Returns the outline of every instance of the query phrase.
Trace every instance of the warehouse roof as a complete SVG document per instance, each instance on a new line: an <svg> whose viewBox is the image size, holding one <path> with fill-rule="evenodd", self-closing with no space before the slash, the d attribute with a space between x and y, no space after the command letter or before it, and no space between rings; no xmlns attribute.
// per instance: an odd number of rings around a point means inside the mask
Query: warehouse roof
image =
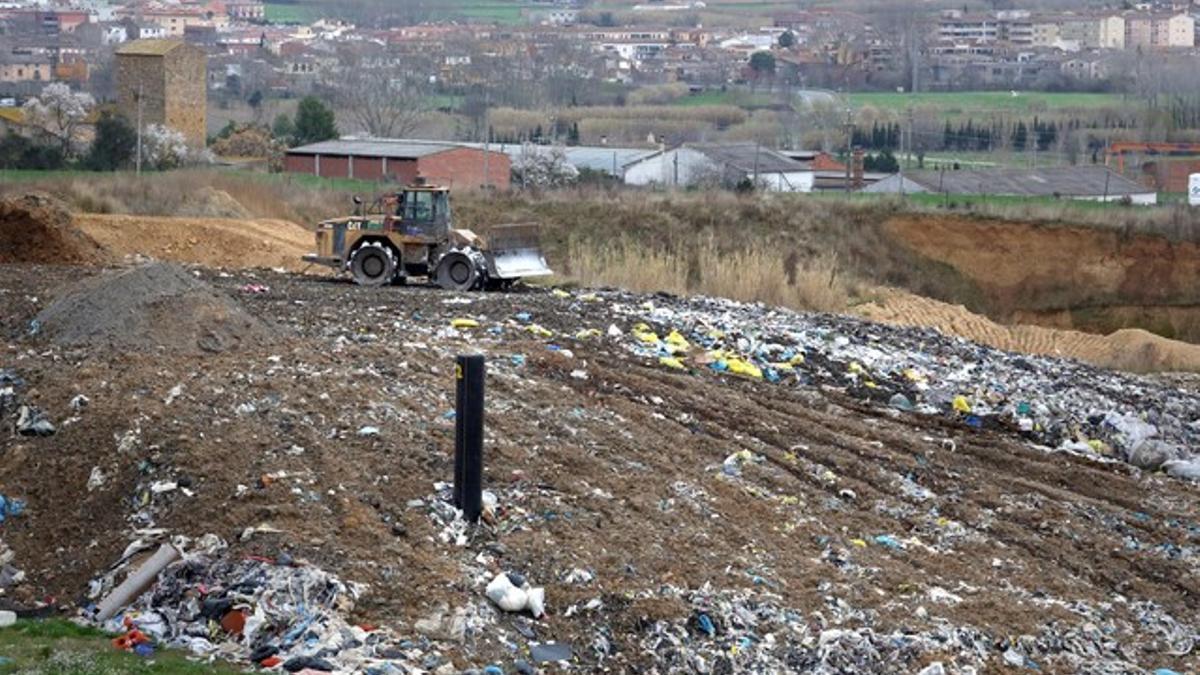
<svg viewBox="0 0 1200 675"><path fill-rule="evenodd" d="M779 173L807 171L810 167L803 163L789 158L777 152L752 143L728 144L709 144L697 143L683 146L701 153L714 162L724 166L748 173L756 171L760 173Z"/></svg>
<svg viewBox="0 0 1200 675"><path fill-rule="evenodd" d="M464 146L454 143L441 143L435 142L373 139L367 140L344 139L319 142L289 149L287 154L326 155L339 155L363 157L386 157L392 159L416 159L458 148Z"/></svg>
<svg viewBox="0 0 1200 675"><path fill-rule="evenodd" d="M904 190L910 192L933 192L955 194L1034 196L1117 196L1153 193L1154 190L1124 177L1103 166L1077 166L1034 169L918 171L907 172L903 178ZM864 189L871 192L898 192L900 187L898 175Z"/></svg>
<svg viewBox="0 0 1200 675"><path fill-rule="evenodd" d="M162 56L179 47L185 46L185 42L180 40L158 39L142 39L125 43L115 51L119 55Z"/></svg>
<svg viewBox="0 0 1200 675"><path fill-rule="evenodd" d="M586 169L619 175L624 166L656 153L656 149L603 146L562 146L567 162L579 169ZM503 144L491 143L490 149L508 154L515 162L526 152L551 152L555 146L549 146L514 144ZM467 143L470 147L483 148L483 143Z"/></svg>

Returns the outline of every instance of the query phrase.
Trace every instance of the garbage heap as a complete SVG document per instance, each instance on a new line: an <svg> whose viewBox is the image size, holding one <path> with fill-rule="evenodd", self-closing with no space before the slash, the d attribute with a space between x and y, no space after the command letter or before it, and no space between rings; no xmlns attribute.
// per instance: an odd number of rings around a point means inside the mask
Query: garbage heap
<svg viewBox="0 0 1200 675"><path fill-rule="evenodd" d="M1200 395L1152 378L1099 369L1074 361L1005 352L928 329L882 325L840 316L797 313L720 299L657 299L646 303L616 295L611 309L634 324L623 342L628 350L670 369L723 373L787 386L820 387L903 412L954 419L965 426L1014 434L1043 449L1083 455L1101 461L1123 461L1146 470L1162 469L1176 477L1200 479ZM615 324L609 334L622 334Z"/></svg>
<svg viewBox="0 0 1200 675"><path fill-rule="evenodd" d="M284 555L276 559L231 556L226 543L214 535L206 535L193 543L180 536L169 545L183 551L180 558L157 573L151 586L110 617L98 621L95 617L104 605L88 607L88 613L105 631L120 635L113 644L149 657L157 647L177 648L207 659L224 659L295 672L303 670L359 672L374 668L378 672L404 672L445 662L427 640L406 641L397 639L389 629L353 624L347 620L366 587L343 581L331 573ZM99 601L113 592L115 578L131 568L129 555L93 583L91 595Z"/></svg>

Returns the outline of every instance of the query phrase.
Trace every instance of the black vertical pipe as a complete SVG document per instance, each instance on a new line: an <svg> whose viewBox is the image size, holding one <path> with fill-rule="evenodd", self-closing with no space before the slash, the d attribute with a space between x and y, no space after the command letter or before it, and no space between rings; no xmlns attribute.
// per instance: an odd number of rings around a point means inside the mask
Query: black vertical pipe
<svg viewBox="0 0 1200 675"><path fill-rule="evenodd" d="M482 355L466 356L459 355L456 362L456 440L454 498L455 506L462 510L466 521L477 522L482 512L482 478L483 464L482 447L484 420L484 395L485 361Z"/></svg>

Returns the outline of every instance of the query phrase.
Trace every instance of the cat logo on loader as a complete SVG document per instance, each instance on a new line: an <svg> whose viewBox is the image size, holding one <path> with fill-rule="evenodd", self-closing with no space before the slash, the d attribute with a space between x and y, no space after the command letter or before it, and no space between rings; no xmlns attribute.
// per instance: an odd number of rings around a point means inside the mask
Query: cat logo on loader
<svg viewBox="0 0 1200 675"><path fill-rule="evenodd" d="M348 271L356 283L367 286L406 282L409 277L426 277L444 289L462 291L507 288L520 278L552 275L540 248L539 227L535 224L511 224L491 227L485 240L469 230L452 228L449 187L428 185L420 179L394 194L376 200L370 209L365 209L356 196L359 214L320 222L316 234L316 253L303 256L305 262L329 266L339 272Z"/></svg>

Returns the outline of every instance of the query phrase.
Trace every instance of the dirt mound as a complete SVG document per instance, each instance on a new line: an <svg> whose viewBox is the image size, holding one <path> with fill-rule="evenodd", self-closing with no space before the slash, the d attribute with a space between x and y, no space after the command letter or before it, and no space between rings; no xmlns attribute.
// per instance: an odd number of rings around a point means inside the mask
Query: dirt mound
<svg viewBox="0 0 1200 675"><path fill-rule="evenodd" d="M79 228L102 244L116 256L140 255L165 260L216 267L241 268L284 268L295 272L304 268L299 256L311 251L313 244L313 235L299 225L285 220L269 220L81 214L75 218Z"/></svg>
<svg viewBox="0 0 1200 675"><path fill-rule="evenodd" d="M210 186L206 186L186 196L178 215L190 216L245 219L251 217L250 212L243 207L239 202L226 191L216 189Z"/></svg>
<svg viewBox="0 0 1200 675"><path fill-rule="evenodd" d="M105 346L128 348L157 348L182 352L223 352L233 350L246 343L264 343L279 336L275 328L249 314L233 299L192 276L177 265L155 263L89 279L51 304L37 316L41 332L57 344Z"/></svg>
<svg viewBox="0 0 1200 675"><path fill-rule="evenodd" d="M1104 334L1123 328L1140 327L1162 335L1200 343L1200 301L1195 280L1200 273L1200 244L1188 241L1177 242L1155 235L1064 224L1051 225L987 218L925 214L896 216L885 221L884 230L892 241L925 259L928 267L954 273L960 285L942 283L912 290L952 302L960 302L1003 323L1029 322L1053 328L1075 329Z"/></svg>
<svg viewBox="0 0 1200 675"><path fill-rule="evenodd" d="M893 324L932 327L942 332L1010 351L1067 357L1098 366L1134 372L1200 371L1200 346L1169 339L1138 329L1126 329L1103 335L1025 325L1009 326L999 324L985 317L971 312L961 305L954 305L896 290L885 290L880 300L857 307L857 313L869 319Z"/></svg>
<svg viewBox="0 0 1200 675"><path fill-rule="evenodd" d="M45 194L34 193L18 197L0 199L0 263L79 264L90 264L102 261L106 257L99 244L73 225L71 214L63 203Z"/></svg>

